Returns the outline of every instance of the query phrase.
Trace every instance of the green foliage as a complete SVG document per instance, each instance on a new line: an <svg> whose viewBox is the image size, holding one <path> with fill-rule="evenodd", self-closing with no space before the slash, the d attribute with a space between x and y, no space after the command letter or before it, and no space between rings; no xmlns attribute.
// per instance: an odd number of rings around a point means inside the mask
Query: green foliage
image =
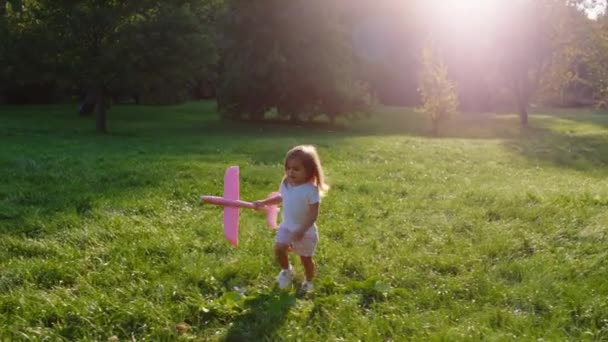
<svg viewBox="0 0 608 342"><path fill-rule="evenodd" d="M23 1L21 0L0 0L0 18L5 17L7 12L8 7L13 12L19 12L22 10L23 6Z"/></svg>
<svg viewBox="0 0 608 342"><path fill-rule="evenodd" d="M3 61L0 76L6 82L0 82L11 92L26 95L40 87L47 91L57 89L70 96L84 92L111 93L129 96L138 95L142 102L155 103L172 103L186 100L190 86L199 79L212 79L217 61L217 54L214 43L216 13L222 6L222 1L152 1L125 2L121 1L63 1L33 0L24 3L22 12L9 11L6 17L1 18L0 33L4 39L0 44L0 57Z"/></svg>
<svg viewBox="0 0 608 342"><path fill-rule="evenodd" d="M552 38L553 52L540 78L540 92L539 97L541 101L550 105L567 106L581 106L594 104L594 97L595 79L598 78L598 72L601 67L597 58L601 43L598 38L597 25L588 19L585 14L573 7L564 7L559 16L554 16L554 26Z"/></svg>
<svg viewBox="0 0 608 342"><path fill-rule="evenodd" d="M447 67L438 56L431 43L427 43L422 52L422 67L418 89L423 103L420 110L428 116L432 123L434 134L439 134L439 125L457 112L458 108L458 100L454 84L449 78Z"/></svg>
<svg viewBox="0 0 608 342"><path fill-rule="evenodd" d="M369 108L371 94L385 102L418 105L417 77L420 67L418 52L429 33L433 32L452 80L458 85L459 104L462 110L489 111L517 105L523 117L533 101L568 105L595 101L600 105L606 101L606 18L590 21L578 6L596 6L599 1L579 0L498 1L481 14L473 13L480 20L468 20L467 14L451 13L456 7L440 1L340 1L329 4L323 1L235 0L144 0L140 1L5 0L0 3L0 85L4 94L28 95L27 102L62 100L88 89L95 93L102 87L117 97L137 95L145 103L175 103L187 97L188 89L200 81L217 84L221 108L226 116L261 118L270 110L282 119L303 120L326 114L333 118L356 116Z"/></svg>
<svg viewBox="0 0 608 342"><path fill-rule="evenodd" d="M9 72L8 59L7 57L10 50L10 46L9 41L12 40L12 36L9 33L8 25L7 21L5 17L0 16L0 85L0 103L2 103L2 97L4 89L6 86Z"/></svg>
<svg viewBox="0 0 608 342"><path fill-rule="evenodd" d="M146 18L138 18L137 23L124 33L121 39L125 42L122 51L116 52L118 56L131 54L134 59L132 63L128 61L123 62L127 69L124 74L130 76L128 82L134 90L141 94L143 103L174 103L181 102L189 98L188 92L192 83L198 79L213 78L215 74L215 65L217 61L217 56L213 39L214 33L212 20L207 12L217 10L212 6L199 1L189 1L178 5L169 3L165 1L148 10L152 14Z"/></svg>
<svg viewBox="0 0 608 342"><path fill-rule="evenodd" d="M608 109L608 17L605 16L600 18L595 26L592 50L590 52L590 60L589 67L590 81L597 107L603 109Z"/></svg>
<svg viewBox="0 0 608 342"><path fill-rule="evenodd" d="M291 1L287 2L275 0L253 1L231 0L221 38L222 66L218 92L219 106L226 117L263 119L266 112L275 108L281 118L297 121L312 118L321 114L327 115L332 121L339 117L350 118L369 109L371 99L366 87L360 80L348 37L339 19L340 11L334 6L328 6L324 1Z"/></svg>
<svg viewBox="0 0 608 342"><path fill-rule="evenodd" d="M85 87L90 86L102 87L109 90L128 90L144 95L151 94L157 95L150 101L169 102L183 100L182 93L187 89L188 83L211 72L216 57L212 40L212 33L207 25L205 13L211 7L199 1L142 1L135 3L128 2L68 1L42 1L38 14L41 24L56 35L63 38L58 43L58 66L63 72L58 76L69 76L70 80Z"/></svg>
<svg viewBox="0 0 608 342"><path fill-rule="evenodd" d="M52 72L54 47L51 36L47 31L33 25L36 19L34 13L35 7L21 10L22 4L14 0L9 7L13 9L7 12L5 16L0 16L0 89L10 100L18 102L22 100L32 103L53 101L53 93L56 87L56 75ZM28 2L30 6L34 5Z"/></svg>
<svg viewBox="0 0 608 342"><path fill-rule="evenodd" d="M532 131L519 128L517 115L456 116L442 127L443 139L429 138L426 117L407 108L382 108L369 120L353 123L350 130L333 132L219 121L214 103L194 103L168 107L114 106L113 135L91 136L93 128L73 115L72 106L0 107L0 178L11 181L0 182L0 338L7 340L307 340L523 340L605 340L608 335L608 285L606 281L608 230L608 116L587 111L551 111L531 114ZM259 199L278 187L285 150L300 142L318 145L332 190L324 200L318 223L321 237L317 254L318 276L315 293L305 297L273 289L277 268L272 253L273 233L265 225L262 213L241 210L240 245L236 250L222 239L222 208L200 204L199 195L221 194L224 170L231 164L241 166L241 197L245 200ZM294 257L298 283L302 271Z"/></svg>

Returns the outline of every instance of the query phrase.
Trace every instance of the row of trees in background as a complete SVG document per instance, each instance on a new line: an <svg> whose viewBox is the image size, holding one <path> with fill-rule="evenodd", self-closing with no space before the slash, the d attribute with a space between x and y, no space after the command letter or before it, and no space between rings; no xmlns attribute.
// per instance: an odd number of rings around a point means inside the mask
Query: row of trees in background
<svg viewBox="0 0 608 342"><path fill-rule="evenodd" d="M247 116L254 119L262 119L265 113L274 108L279 117L294 121L311 119L320 114L325 114L333 121L338 117L352 117L365 110L371 103L371 98L357 62L352 53L349 30L345 29L341 9L324 0L288 1L277 0L261 1L241 1L230 2L228 19L221 31L223 35L222 64L218 86L218 99L220 107L226 114L235 117Z"/></svg>
<svg viewBox="0 0 608 342"><path fill-rule="evenodd" d="M154 104L175 103L202 95L215 95L222 113L232 118L264 119L271 110L281 119L297 121L325 115L331 120L365 113L375 101L398 105L419 105L422 99L435 98L433 86L423 82L426 76L439 72L459 97L444 103L449 107L458 102L461 110L486 111L501 108L517 108L523 125L527 125L527 110L531 101L563 106L589 105L608 106L608 19L590 20L580 8L593 2L589 0L497 0L491 20L475 20L446 13L450 9L440 1L410 0L349 1L297 0L149 0L134 1L99 0L0 0L0 103L40 103L80 98L83 114L96 107L97 130L104 133L107 103L126 100ZM430 64L422 56L423 47L430 38L434 42L433 50L426 53L440 62Z"/></svg>
<svg viewBox="0 0 608 342"><path fill-rule="evenodd" d="M187 86L215 73L213 66L217 61L217 53L213 39L215 3L209 1L181 0L101 1L95 0L26 0L17 4L10 4L11 11L2 18L3 34L1 43L3 93L9 102L43 102L63 99L68 95L80 96L85 106L90 104L97 109L97 131L106 132L106 110L110 97L135 97L149 103L163 103L183 100ZM83 108L82 114L89 112Z"/></svg>

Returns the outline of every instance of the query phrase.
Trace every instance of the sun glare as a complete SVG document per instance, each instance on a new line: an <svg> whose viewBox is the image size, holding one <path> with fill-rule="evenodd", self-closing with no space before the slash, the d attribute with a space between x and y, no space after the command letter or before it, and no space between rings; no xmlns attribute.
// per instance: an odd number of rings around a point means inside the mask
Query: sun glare
<svg viewBox="0 0 608 342"><path fill-rule="evenodd" d="M453 38L462 38L465 36L476 35L494 22L501 11L501 5L510 0L429 0L425 4L428 17L439 30L445 35L453 36Z"/></svg>
<svg viewBox="0 0 608 342"><path fill-rule="evenodd" d="M483 16L496 11L501 0L432 0L427 2L431 8L432 11L451 15L460 19L463 17L467 17L474 20L483 19Z"/></svg>
<svg viewBox="0 0 608 342"><path fill-rule="evenodd" d="M414 25L419 25L431 27L435 34L452 43L458 42L465 49L468 41L476 41L471 37L478 37L481 32L486 32L501 12L502 6L505 2L514 0L420 0L409 2L402 0L395 0L387 2L394 6L394 15L412 19L408 11L414 11L416 16ZM391 24L380 17L370 17L356 25L353 35L353 43L356 54L365 60L374 61L380 61L391 53L391 41L389 37L391 30ZM394 22L404 23L400 19Z"/></svg>
<svg viewBox="0 0 608 342"><path fill-rule="evenodd" d="M496 1L492 0L444 0L439 2L442 4L453 8L468 10L476 10L486 8L489 6L495 5Z"/></svg>

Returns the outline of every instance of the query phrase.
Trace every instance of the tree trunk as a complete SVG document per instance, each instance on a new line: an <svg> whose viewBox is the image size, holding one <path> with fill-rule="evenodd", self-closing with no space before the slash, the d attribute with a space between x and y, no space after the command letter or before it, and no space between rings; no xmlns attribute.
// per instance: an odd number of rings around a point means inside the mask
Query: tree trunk
<svg viewBox="0 0 608 342"><path fill-rule="evenodd" d="M439 136L439 120L437 119L432 119L432 133L435 137Z"/></svg>
<svg viewBox="0 0 608 342"><path fill-rule="evenodd" d="M520 119L520 123L522 127L528 127L528 109L530 94L530 87L527 72L527 68L521 68L515 78L514 82L515 94L518 112Z"/></svg>
<svg viewBox="0 0 608 342"><path fill-rule="evenodd" d="M522 127L527 127L528 125L528 112L527 108L528 104L524 99L518 99L518 109L520 120Z"/></svg>
<svg viewBox="0 0 608 342"><path fill-rule="evenodd" d="M518 111L519 113L521 126L525 128L528 126L528 110L530 94L529 93L529 87L527 87L527 79L521 79L522 84L518 93L517 105L518 103Z"/></svg>
<svg viewBox="0 0 608 342"><path fill-rule="evenodd" d="M336 115L332 115L334 114L330 115L329 114L330 122L331 126L335 126L336 122Z"/></svg>
<svg viewBox="0 0 608 342"><path fill-rule="evenodd" d="M79 113L80 117L87 117L91 115L95 109L98 102L98 91L91 87L86 90L85 98L83 99L79 109Z"/></svg>
<svg viewBox="0 0 608 342"><path fill-rule="evenodd" d="M96 112L96 132L103 134L107 133L106 116L106 96L105 92L103 88L99 90L98 97Z"/></svg>
<svg viewBox="0 0 608 342"><path fill-rule="evenodd" d="M7 0L0 0L0 17L4 17L6 14L6 12Z"/></svg>

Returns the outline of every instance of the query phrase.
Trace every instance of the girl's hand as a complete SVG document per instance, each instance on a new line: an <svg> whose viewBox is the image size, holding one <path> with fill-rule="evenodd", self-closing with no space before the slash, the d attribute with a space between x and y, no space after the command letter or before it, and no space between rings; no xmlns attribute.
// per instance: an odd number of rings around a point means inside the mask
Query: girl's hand
<svg viewBox="0 0 608 342"><path fill-rule="evenodd" d="M255 210L260 210L265 206L262 201L256 201L252 202L253 205Z"/></svg>

